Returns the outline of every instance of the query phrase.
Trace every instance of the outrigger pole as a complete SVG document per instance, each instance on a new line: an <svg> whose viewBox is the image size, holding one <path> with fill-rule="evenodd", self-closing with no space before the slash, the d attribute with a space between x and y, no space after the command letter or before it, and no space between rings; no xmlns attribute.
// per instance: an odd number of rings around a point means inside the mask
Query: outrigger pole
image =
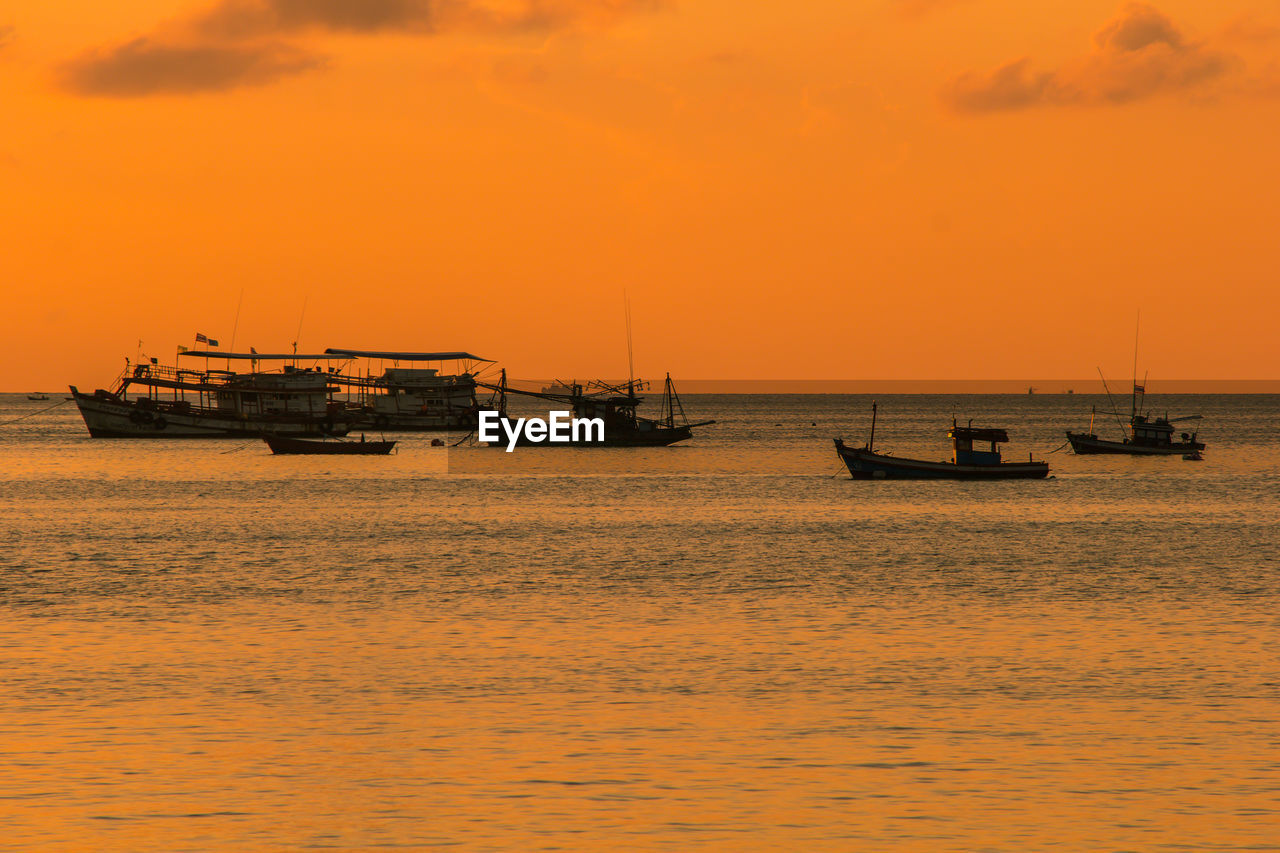
<svg viewBox="0 0 1280 853"><path fill-rule="evenodd" d="M1117 423L1123 432L1125 429L1123 424L1119 419L1119 413L1115 411L1116 408L1107 383L1104 376L1101 371L1100 367L1097 367L1098 372L1104 386L1108 399L1111 410L1111 414L1116 417Z"/></svg>

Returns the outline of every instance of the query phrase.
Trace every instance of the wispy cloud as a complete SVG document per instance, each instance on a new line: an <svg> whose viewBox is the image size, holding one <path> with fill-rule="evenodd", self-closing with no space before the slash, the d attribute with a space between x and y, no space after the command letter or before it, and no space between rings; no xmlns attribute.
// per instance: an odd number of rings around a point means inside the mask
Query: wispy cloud
<svg viewBox="0 0 1280 853"><path fill-rule="evenodd" d="M222 91L244 86L259 85L326 66L324 58L299 44L310 33L370 35L391 32L421 36L462 31L498 36L522 33L548 33L612 25L624 17L661 8L667 0L526 0L497 4L483 0L219 0L211 7L158 29L155 33L120 44L87 52L62 66L63 86L75 94L120 97Z"/></svg>
<svg viewBox="0 0 1280 853"><path fill-rule="evenodd" d="M191 20L196 30L210 36L239 38L265 34L276 35L311 30L359 33L394 31L428 33L467 29L492 33L554 30L583 25L608 24L636 12L656 10L663 0L527 0L498 4L476 0L222 0L215 7Z"/></svg>
<svg viewBox="0 0 1280 853"><path fill-rule="evenodd" d="M323 67L323 59L295 47L281 44L260 44L241 46L196 45L186 46L165 44L146 38L140 38L105 51L89 53L63 67L64 87L76 94L121 97L157 94L187 94L222 90L271 82L283 77Z"/></svg>
<svg viewBox="0 0 1280 853"><path fill-rule="evenodd" d="M959 112L980 113L1014 110L1047 105L1092 104L1121 104L1167 93L1202 91L1225 80L1242 62L1233 54L1202 42L1188 40L1169 18L1152 6L1142 3L1131 3L1094 34L1092 50L1083 57L1054 70L1035 71L1029 58L1016 59L989 72L970 72L955 79L942 93L944 101Z"/></svg>

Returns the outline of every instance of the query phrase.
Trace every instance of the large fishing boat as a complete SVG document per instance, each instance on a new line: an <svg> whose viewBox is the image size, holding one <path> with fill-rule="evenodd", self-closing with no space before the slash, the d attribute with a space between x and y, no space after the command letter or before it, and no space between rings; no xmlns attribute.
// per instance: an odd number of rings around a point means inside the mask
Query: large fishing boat
<svg viewBox="0 0 1280 853"><path fill-rule="evenodd" d="M1199 441L1196 432L1181 432L1179 441L1174 441L1175 423L1201 419L1202 415L1189 415L1170 419L1167 413L1161 417L1152 417L1151 412L1142 412L1146 394L1147 374L1139 384L1137 377L1139 333L1140 324L1135 324L1135 329L1131 404L1127 425L1119 420L1122 416L1117 410L1101 367L1097 368L1112 411L1104 413L1115 417L1124 435L1121 441L1101 439L1094 431L1094 424L1097 413L1096 407L1092 410L1088 433L1065 432L1075 454L1082 455L1111 454L1157 456L1181 455L1190 458L1199 458L1199 452L1205 449L1205 444Z"/></svg>
<svg viewBox="0 0 1280 853"><path fill-rule="evenodd" d="M861 448L846 446L840 438L834 439L836 451L854 479L947 479L976 480L1045 478L1050 470L1044 461L1003 462L999 445L1009 441L1006 430L990 428L959 427L954 420L948 435L952 440L953 454L950 461L927 461L894 456L875 452L874 445L877 405L873 402L871 434L867 443ZM975 449L974 442L991 444L989 450Z"/></svg>
<svg viewBox="0 0 1280 853"><path fill-rule="evenodd" d="M1121 441L1102 439L1094 431L1096 407L1092 410L1088 433L1065 432L1075 454L1082 455L1116 454L1127 455L1194 455L1205 449L1206 445L1198 440L1197 432L1181 432L1179 441L1174 441L1175 423L1201 419L1202 415L1189 415L1175 418L1151 416L1150 412L1140 413L1145 399L1146 378L1142 383L1134 382L1127 425L1119 423L1125 434ZM1104 413L1116 417L1118 422L1121 416L1116 410L1104 376L1103 383L1112 411Z"/></svg>
<svg viewBox="0 0 1280 853"><path fill-rule="evenodd" d="M363 376L359 367L347 368L333 376L333 381L347 391L347 411L356 427L402 432L407 431L469 430L476 428L479 406L476 395L476 366L493 362L467 352L408 352L357 350L329 348L324 351L328 357L365 361ZM459 369L455 373L441 374L441 368L445 362L455 362ZM373 364L391 362L392 366L374 369ZM402 361L416 366L400 367ZM435 362L437 367L419 366Z"/></svg>
<svg viewBox="0 0 1280 853"><path fill-rule="evenodd" d="M92 438L232 438L255 437L265 433L289 436L316 436L345 433L352 425L343 405L333 399L332 369L320 366L298 367L300 361L322 362L335 358L327 355L237 353L189 350L179 356L205 360L198 369L159 365L155 359L137 364L129 362L110 390L100 388L91 394L69 387ZM259 370L259 362L294 362L272 371ZM230 363L250 361L249 373L229 369ZM228 369L211 369L210 360L225 361Z"/></svg>
<svg viewBox="0 0 1280 853"><path fill-rule="evenodd" d="M665 379L661 413L658 418L647 418L637 414L637 409L645 399L636 392L644 390L644 382L632 379L623 384L592 382L585 386L570 382L566 394L525 391L509 387L504 370L497 385L480 384L496 391L494 406L506 421L506 396L513 393L563 405L577 419L601 419L604 428L602 441L583 440L551 444L545 446L617 447L666 446L691 438L693 428L713 424L714 420L689 423L669 373ZM533 445L521 434L518 445Z"/></svg>
<svg viewBox="0 0 1280 853"><path fill-rule="evenodd" d="M1075 454L1082 455L1116 454L1123 455L1192 455L1204 450L1206 445L1198 439L1198 432L1182 432L1178 441L1174 441L1175 423L1202 419L1201 415L1192 415L1175 418L1157 417L1131 412L1124 438L1120 441L1101 439L1093 430L1096 409L1092 412L1089 433L1065 432Z"/></svg>

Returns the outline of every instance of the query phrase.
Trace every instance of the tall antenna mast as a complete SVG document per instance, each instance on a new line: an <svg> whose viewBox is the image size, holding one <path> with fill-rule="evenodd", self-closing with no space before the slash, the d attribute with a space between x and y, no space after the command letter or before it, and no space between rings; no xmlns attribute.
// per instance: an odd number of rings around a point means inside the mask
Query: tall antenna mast
<svg viewBox="0 0 1280 853"><path fill-rule="evenodd" d="M305 312L308 296L304 294L304 300L300 314L300 317L297 331L295 334L295 339L293 342L293 354L296 356L299 339L305 316ZM296 358L295 360L295 367L296 365Z"/></svg>
<svg viewBox="0 0 1280 853"><path fill-rule="evenodd" d="M1131 399L1131 419L1137 415L1136 401L1138 385L1136 381L1136 369L1138 357L1139 334L1140 324L1140 308L1135 323L1135 337Z"/></svg>
<svg viewBox="0 0 1280 853"><path fill-rule="evenodd" d="M233 325L233 333L231 339L230 352L235 352L235 340L238 329L238 324L243 298L244 288L242 288L239 295L235 317Z"/></svg>
<svg viewBox="0 0 1280 853"><path fill-rule="evenodd" d="M633 388L634 378L633 345L632 332L632 321L629 297L624 287L624 305L627 342L628 366L628 389Z"/></svg>

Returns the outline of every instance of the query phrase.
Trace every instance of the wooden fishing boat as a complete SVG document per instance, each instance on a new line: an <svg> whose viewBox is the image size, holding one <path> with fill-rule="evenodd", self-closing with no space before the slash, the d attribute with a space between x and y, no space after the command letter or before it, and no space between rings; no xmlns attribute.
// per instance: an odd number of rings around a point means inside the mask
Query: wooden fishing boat
<svg viewBox="0 0 1280 853"><path fill-rule="evenodd" d="M873 402L871 438L862 448L846 446L840 438L834 439L836 451L854 479L948 479L965 480L1038 479L1047 477L1049 465L1044 461L1007 462L1002 461L999 445L1009 440L1005 429L960 427L954 422L947 435L952 439L953 455L950 461L929 461L900 457L874 452L875 425L877 405ZM990 443L990 449L974 449L974 442Z"/></svg>
<svg viewBox="0 0 1280 853"><path fill-rule="evenodd" d="M72 386L70 390L92 438L253 438L263 434L306 436L339 435L349 430L352 418L335 398L331 371L321 366L300 367L297 362L337 360L333 355L272 354L185 350L178 354L189 361L199 358L203 363L194 368L160 365L156 360L128 363L110 390L100 388L89 395ZM225 361L228 369L221 370L210 367L210 360ZM278 370L259 369L262 363L283 363ZM231 363L251 365L248 372L230 369Z"/></svg>
<svg viewBox="0 0 1280 853"><path fill-rule="evenodd" d="M1179 441L1174 440L1174 423L1201 419L1202 415L1190 415L1176 418L1162 417L1151 417L1150 413L1140 415L1139 410L1145 398L1145 378L1142 384L1135 383L1127 426L1121 423L1126 432L1121 441L1102 439L1094 431L1096 407L1092 411L1088 433L1065 432L1075 454L1082 455L1154 455L1159 456L1199 454L1207 446L1199 440L1196 432L1182 432ZM1111 412L1104 413L1120 418L1113 404ZM1111 395L1104 378L1104 387L1111 402Z"/></svg>
<svg viewBox="0 0 1280 853"><path fill-rule="evenodd" d="M50 399L48 395L43 393L38 393L34 394L28 394L26 398L30 401L46 401Z"/></svg>
<svg viewBox="0 0 1280 853"><path fill-rule="evenodd" d="M275 455L388 455L395 446L396 441L366 441L363 436L358 440L315 440L284 436L264 435L263 439Z"/></svg>
<svg viewBox="0 0 1280 853"><path fill-rule="evenodd" d="M1119 454L1124 455L1153 455L1160 456L1179 455L1183 456L1198 455L1207 446L1197 439L1197 432L1181 433L1180 441L1173 441L1174 428L1172 424L1182 420L1200 419L1199 414L1180 418L1157 417L1153 418L1135 413L1130 416L1127 435L1120 441L1102 439L1092 431L1092 417L1090 432L1081 434L1067 431L1066 435L1074 452L1079 455Z"/></svg>
<svg viewBox="0 0 1280 853"><path fill-rule="evenodd" d="M352 429L414 432L476 429L479 407L476 396L478 371L493 361L464 351L432 352L413 352L327 348L325 355L355 360L358 364L333 374L330 381L346 390L346 412L353 420ZM381 368L387 361L394 367ZM412 366L401 367L402 362Z"/></svg>
<svg viewBox="0 0 1280 853"><path fill-rule="evenodd" d="M1104 413L1115 417L1125 434L1120 441L1102 439L1094 431L1096 407L1091 411L1090 427L1087 433L1065 432L1075 454L1082 455L1094 455L1197 456L1207 446L1198 440L1196 432L1181 432L1179 441L1174 440L1175 423L1202 419L1201 414L1170 418L1166 414L1162 417L1152 417L1150 412L1142 413L1147 383L1147 375L1140 384L1136 377L1138 358L1138 334L1135 330L1133 385L1131 395L1131 406L1127 423L1119 423L1120 414L1116 409L1108 384L1099 367L1098 371L1112 411Z"/></svg>

